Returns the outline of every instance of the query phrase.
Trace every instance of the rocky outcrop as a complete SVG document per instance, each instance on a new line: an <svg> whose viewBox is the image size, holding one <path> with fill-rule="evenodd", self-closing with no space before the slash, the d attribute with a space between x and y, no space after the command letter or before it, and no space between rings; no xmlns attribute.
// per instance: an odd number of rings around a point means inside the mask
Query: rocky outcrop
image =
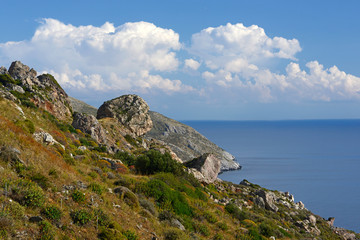
<svg viewBox="0 0 360 240"><path fill-rule="evenodd" d="M83 133L87 133L88 134L97 142L101 144L107 144L107 138L106 133L103 127L93 115L88 115L76 112L73 116L73 120L72 125L75 129L80 129Z"/></svg>
<svg viewBox="0 0 360 240"><path fill-rule="evenodd" d="M186 163L185 162L185 166L189 168L191 173L193 173L194 177L198 179L198 180L207 184L212 183L216 180L218 175L220 171L221 164L219 159L213 154L206 153L199 157L194 159L193 160Z"/></svg>
<svg viewBox="0 0 360 240"><path fill-rule="evenodd" d="M265 207L265 209L270 210L276 212L278 211L278 207L275 204L275 200L276 202L277 198L273 192L267 191L260 189L262 190L257 191L256 194L259 198L257 198L257 202L258 202L260 207Z"/></svg>
<svg viewBox="0 0 360 240"><path fill-rule="evenodd" d="M74 112L76 112L83 113L88 115L92 115L96 117L98 109L86 103L75 98L69 96L69 101L72 108Z"/></svg>
<svg viewBox="0 0 360 240"><path fill-rule="evenodd" d="M108 117L117 119L120 123L127 127L135 136L140 136L148 132L152 128L153 124L149 114L149 107L145 101L140 97L136 95L124 95L106 102L98 109L97 116L98 119L104 118Z"/></svg>
<svg viewBox="0 0 360 240"><path fill-rule="evenodd" d="M185 162L189 161L206 153L212 153L221 161L221 171L239 169L240 165L234 161L234 156L222 149L192 128L186 125L155 112L150 111L150 115L153 123L153 128L144 136L149 139L156 139L166 143L176 154L181 159Z"/></svg>
<svg viewBox="0 0 360 240"><path fill-rule="evenodd" d="M44 109L52 114L60 120L70 121L72 112L68 98L66 93L57 82L53 76L49 74L43 74L37 77L37 72L33 69L23 64L19 61L14 61L11 65L8 71L2 66L0 74L7 77L5 86L8 91L16 91L18 94L13 93L22 103L35 104L36 106ZM5 97L12 100L14 100L12 96L8 95Z"/></svg>

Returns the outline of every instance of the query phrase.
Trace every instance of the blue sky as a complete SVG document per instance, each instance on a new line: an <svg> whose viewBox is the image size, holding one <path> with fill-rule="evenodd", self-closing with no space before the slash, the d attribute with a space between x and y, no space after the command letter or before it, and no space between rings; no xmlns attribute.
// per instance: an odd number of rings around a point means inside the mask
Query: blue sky
<svg viewBox="0 0 360 240"><path fill-rule="evenodd" d="M0 65L8 67L12 61L19 60L40 72L51 72L69 94L97 107L107 100L128 93L136 93L143 97L154 110L179 120L262 120L287 119L360 118L360 72L358 56L360 52L360 16L358 12L360 3L356 1L204 1L59 1L21 1L2 1L5 11L0 16Z"/></svg>

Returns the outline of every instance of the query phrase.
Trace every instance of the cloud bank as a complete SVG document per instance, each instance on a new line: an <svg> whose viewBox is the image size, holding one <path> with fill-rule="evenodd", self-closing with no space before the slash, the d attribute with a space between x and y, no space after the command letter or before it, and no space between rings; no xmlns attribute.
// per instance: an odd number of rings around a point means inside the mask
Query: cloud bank
<svg viewBox="0 0 360 240"><path fill-rule="evenodd" d="M179 41L179 34L171 29L165 29L148 22L134 22L116 26L107 22L101 26L74 26L55 19L43 19L30 40L0 43L0 62L5 64L18 59L42 71L47 71L54 75L64 88L106 93L116 91L153 92L191 94L216 97L221 100L229 97L228 93L221 96L221 92L231 93L239 101L269 102L284 101L309 101L358 100L360 96L360 78L339 70L336 66L327 68L316 61L308 62L302 69L295 54L302 51L299 41L276 36L270 38L261 27L254 25L247 27L240 23L208 28L192 35L190 46L186 46ZM196 81L188 80L186 73L193 78L198 75ZM283 70L280 66L279 61L288 65Z"/></svg>
<svg viewBox="0 0 360 240"><path fill-rule="evenodd" d="M176 52L182 48L179 39L179 35L172 30L160 28L150 23L144 22L126 23L117 27L107 22L100 27L90 26L81 26L77 27L70 24L66 24L54 19L44 19L34 34L30 41L0 43L0 54L12 59L21 59L30 63L35 63L54 75L64 87L102 91L117 90L135 90L158 89L168 92L185 92L193 89L189 86L183 85L180 80L172 80L155 73L171 72L178 69L179 61L176 56Z"/></svg>

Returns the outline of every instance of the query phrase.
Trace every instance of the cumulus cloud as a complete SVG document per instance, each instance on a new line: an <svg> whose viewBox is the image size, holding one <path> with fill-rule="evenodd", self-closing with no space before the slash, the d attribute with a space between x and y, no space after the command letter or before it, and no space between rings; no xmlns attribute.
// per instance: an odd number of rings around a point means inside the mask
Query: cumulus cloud
<svg viewBox="0 0 360 240"><path fill-rule="evenodd" d="M195 70L197 70L200 66L201 65L200 62L197 61L193 59L186 59L185 62L185 67Z"/></svg>
<svg viewBox="0 0 360 240"><path fill-rule="evenodd" d="M236 92L239 97L246 101L251 100L265 102L283 100L289 101L312 100L329 101L333 100L356 99L360 99L360 78L354 76L341 71L336 66L326 69L315 60L306 64L308 71L302 70L297 62L289 62L286 69L280 70L281 74L278 69L273 70L267 68L265 62L277 59L284 59L290 61L297 61L295 54L301 51L300 45L298 39L287 39L280 37L269 38L263 29L255 25L247 27L240 23L234 25L230 24L223 26L207 28L192 36L192 41L189 51L203 61L208 69L202 73L202 78L206 81L209 86L213 85Z"/></svg>
<svg viewBox="0 0 360 240"><path fill-rule="evenodd" d="M160 89L166 91L186 91L192 88L184 86L180 80L172 80L155 73L170 72L178 69L179 61L176 56L176 52L182 48L179 39L179 35L172 30L158 27L151 23L143 22L126 23L117 27L107 22L99 27L90 25L86 26L75 26L53 19L44 19L34 34L30 41L0 43L0 52L3 59L7 57L11 61L15 59L21 59L50 72L59 78L59 82L66 87L107 91L116 89L129 90Z"/></svg>

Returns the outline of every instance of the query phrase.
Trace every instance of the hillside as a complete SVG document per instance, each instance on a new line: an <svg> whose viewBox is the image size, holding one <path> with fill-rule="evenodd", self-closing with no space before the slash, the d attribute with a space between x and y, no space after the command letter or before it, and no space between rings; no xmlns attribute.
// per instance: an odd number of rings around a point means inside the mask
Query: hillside
<svg viewBox="0 0 360 240"><path fill-rule="evenodd" d="M121 96L115 100L124 103L129 111L116 109L118 115L126 114L125 123L121 123L119 119L106 116L100 119L88 115L77 113L64 117L59 116L59 111L72 112L66 94L51 75L38 78L30 70L24 75L11 74L4 68L0 68L0 239L123 239L128 240L141 239L243 239L355 239L360 236L348 230L332 227L333 219L326 220L312 213L300 202L296 202L291 194L268 190L245 180L237 184L222 181L216 178L220 170L220 159L210 153L193 160L185 166L169 147L158 141L145 139L134 131L144 132L149 125L138 125L137 121L147 114L141 98L133 95ZM136 112L136 106L145 110ZM28 73L32 74L33 78L28 78Z"/></svg>

